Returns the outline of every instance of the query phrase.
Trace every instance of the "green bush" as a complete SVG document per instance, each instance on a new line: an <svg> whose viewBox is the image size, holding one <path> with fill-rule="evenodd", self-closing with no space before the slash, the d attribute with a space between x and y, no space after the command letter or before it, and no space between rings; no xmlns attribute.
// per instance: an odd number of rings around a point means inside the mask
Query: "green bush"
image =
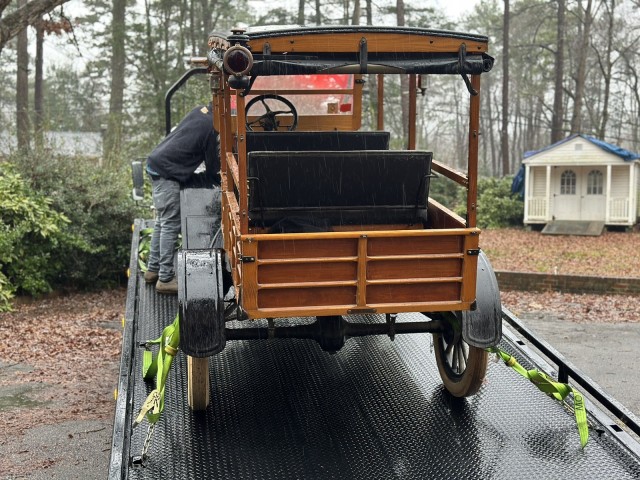
<svg viewBox="0 0 640 480"><path fill-rule="evenodd" d="M483 177L478 180L477 217L476 222L478 227L483 228L502 228L512 226L522 226L524 211L524 203L519 199L517 194L512 194L511 189L512 177L499 178L491 177ZM466 217L466 191L459 189L457 202L458 207L453 209L462 217Z"/></svg>
<svg viewBox="0 0 640 480"><path fill-rule="evenodd" d="M16 291L34 295L49 291L51 287L50 281L55 272L50 266L55 250L65 242L74 239L64 232L69 223L68 219L53 208L51 199L32 189L27 181L17 172L15 167L8 163L0 163L0 312L10 308L10 300Z"/></svg>
<svg viewBox="0 0 640 480"><path fill-rule="evenodd" d="M519 199L517 194L512 194L511 189L512 177L506 177L502 178L486 177L479 180L478 185L478 196L477 223L480 228L502 228L512 226L522 226L524 211L524 203Z"/></svg>
<svg viewBox="0 0 640 480"><path fill-rule="evenodd" d="M55 276L52 280L52 287L97 288L118 284L123 281L129 259L131 239L131 225L134 218L141 216L141 212L131 199L131 175L127 165L113 170L101 168L85 159L62 157L31 156L20 160L18 165L23 175L33 187L49 199L52 207L65 215L69 222L64 231L64 241L57 246L55 254L49 261L49 267L55 270Z"/></svg>
<svg viewBox="0 0 640 480"><path fill-rule="evenodd" d="M83 159L30 155L14 157L9 161L0 164L0 310L10 309L10 300L15 293L37 295L53 289L68 288L77 289L100 288L124 282L129 259L132 221L143 214L130 198L131 176L128 167L112 170L103 169Z"/></svg>

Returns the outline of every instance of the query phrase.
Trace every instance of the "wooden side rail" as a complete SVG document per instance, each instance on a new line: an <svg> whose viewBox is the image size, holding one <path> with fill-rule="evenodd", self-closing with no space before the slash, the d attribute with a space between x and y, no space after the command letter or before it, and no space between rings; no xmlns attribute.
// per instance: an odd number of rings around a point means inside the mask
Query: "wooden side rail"
<svg viewBox="0 0 640 480"><path fill-rule="evenodd" d="M445 165L434 160L431 167L433 171L437 172L461 185L465 187L469 187L469 182L468 178L465 174Z"/></svg>

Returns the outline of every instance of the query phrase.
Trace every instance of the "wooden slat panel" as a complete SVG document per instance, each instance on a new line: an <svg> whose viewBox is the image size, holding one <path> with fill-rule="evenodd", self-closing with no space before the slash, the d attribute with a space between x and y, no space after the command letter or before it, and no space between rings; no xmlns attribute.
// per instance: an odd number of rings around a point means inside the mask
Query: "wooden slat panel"
<svg viewBox="0 0 640 480"><path fill-rule="evenodd" d="M367 279L371 280L392 279L419 278L454 277L458 277L462 276L462 268L463 264L462 259L437 259L405 260L369 261L367 271Z"/></svg>
<svg viewBox="0 0 640 480"><path fill-rule="evenodd" d="M399 279L387 279L371 280L367 281L367 285L388 285L419 284L424 285L442 283L462 283L463 279L462 276L452 276L450 277L417 278L410 277Z"/></svg>
<svg viewBox="0 0 640 480"><path fill-rule="evenodd" d="M258 264L258 282L260 285L289 282L293 281L298 282L316 282L339 281L355 281L357 273L357 264L354 262L341 262L337 263L333 262L329 263L325 262L306 262L302 263L282 263Z"/></svg>
<svg viewBox="0 0 640 480"><path fill-rule="evenodd" d="M268 41L272 54L288 52L293 53L326 51L337 52L359 52L360 41L364 36L367 41L367 49L369 53L390 52L395 48L403 52L444 52L457 53L461 45L465 43L468 53L487 52L487 44L483 42L473 41L469 39L460 39L444 37L423 35L410 35L398 33L361 33L342 33L294 35L265 39L256 39L249 42L252 51L262 51L264 43Z"/></svg>
<svg viewBox="0 0 640 480"><path fill-rule="evenodd" d="M308 288L280 289L270 289L260 290L258 298L259 308L277 308L298 307L302 306L301 310L308 308L322 306L351 306L355 305L356 288L355 285L351 287L330 287Z"/></svg>
<svg viewBox="0 0 640 480"><path fill-rule="evenodd" d="M247 312L250 318L272 318L303 317L335 315L349 315L353 306L343 305L338 306L306 306L302 308L298 306L293 307L265 308ZM418 302L406 302L402 304L394 303L386 303L377 304L371 308L377 313L427 312L455 311L466 310L470 309L470 303L463 303L459 301L445 302L438 301L422 303Z"/></svg>
<svg viewBox="0 0 640 480"><path fill-rule="evenodd" d="M454 236L444 236L430 237L426 236L418 237L401 236L391 237L370 237L369 241L368 256L386 255L417 254L432 254L455 253L462 252L463 244L463 236L452 235Z"/></svg>
<svg viewBox="0 0 640 480"><path fill-rule="evenodd" d="M293 281L276 284L269 284L259 285L259 290L288 289L297 289L304 288L302 289L315 288L340 287L349 287L356 286L356 280L350 280L348 281L332 281L309 283L302 283Z"/></svg>
<svg viewBox="0 0 640 480"><path fill-rule="evenodd" d="M301 239L297 240L259 241L259 259L287 258L315 258L334 257L357 256L357 238L339 238L337 239Z"/></svg>
<svg viewBox="0 0 640 480"><path fill-rule="evenodd" d="M369 285L367 292L367 305L372 306L379 304L390 304L440 302L446 302L459 301L461 285L455 281L450 283L446 283L423 285L425 284L383 285Z"/></svg>

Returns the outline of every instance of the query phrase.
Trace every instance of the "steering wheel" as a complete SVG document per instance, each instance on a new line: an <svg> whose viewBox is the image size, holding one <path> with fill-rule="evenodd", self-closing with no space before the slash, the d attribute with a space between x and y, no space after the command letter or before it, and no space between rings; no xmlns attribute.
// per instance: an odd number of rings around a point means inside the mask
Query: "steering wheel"
<svg viewBox="0 0 640 480"><path fill-rule="evenodd" d="M277 118L278 115L292 114L293 118L292 124L286 128L289 131L295 130L297 126L298 114L293 104L287 99L279 95L273 94L259 95L250 100L246 105L245 112L245 117L248 118L251 107L260 101L267 112L265 113L252 122L246 121L246 129L253 132L253 126L259 125L266 131L278 131L280 124ZM267 99L272 99L285 105L289 110L272 110L266 102Z"/></svg>

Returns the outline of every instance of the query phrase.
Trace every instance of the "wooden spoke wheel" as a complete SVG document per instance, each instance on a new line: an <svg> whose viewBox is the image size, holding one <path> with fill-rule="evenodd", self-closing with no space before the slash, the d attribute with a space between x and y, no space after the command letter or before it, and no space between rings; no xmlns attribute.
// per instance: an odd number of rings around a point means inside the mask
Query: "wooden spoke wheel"
<svg viewBox="0 0 640 480"><path fill-rule="evenodd" d="M210 400L209 362L209 357L197 358L198 357L187 356L188 395L188 403L190 408L195 411L205 410L209 404Z"/></svg>
<svg viewBox="0 0 640 480"><path fill-rule="evenodd" d="M459 334L455 334L451 331L444 334L434 334L433 336L437 366L445 387L454 397L466 397L475 394L483 384L487 368L488 354L484 349L468 345Z"/></svg>

